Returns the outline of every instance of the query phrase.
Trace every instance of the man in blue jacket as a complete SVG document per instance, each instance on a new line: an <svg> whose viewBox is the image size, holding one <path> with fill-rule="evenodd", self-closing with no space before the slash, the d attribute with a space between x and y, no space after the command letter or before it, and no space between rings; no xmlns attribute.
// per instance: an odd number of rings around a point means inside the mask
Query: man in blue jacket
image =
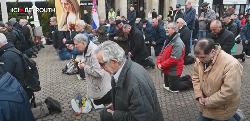
<svg viewBox="0 0 250 121"><path fill-rule="evenodd" d="M153 32L153 27L151 23L149 22L147 21L149 20L142 20L143 25L143 29L142 30L145 41L145 43L147 47L148 53L149 51L149 56L151 56L151 48L153 39L153 35L152 30Z"/></svg>
<svg viewBox="0 0 250 121"><path fill-rule="evenodd" d="M153 19L152 23L153 27L153 34L154 40L153 40L152 44L154 47L155 52L155 56L157 57L161 51L162 48L166 39L166 32L165 30L162 26L158 24L158 20L157 19Z"/></svg>
<svg viewBox="0 0 250 121"><path fill-rule="evenodd" d="M3 76L1 73L2 78L0 80L0 121L35 121L34 117L31 111L31 108L28 97L21 85L18 83L17 79L7 72ZM0 71L3 72L3 68L0 68Z"/></svg>
<svg viewBox="0 0 250 121"><path fill-rule="evenodd" d="M128 22L131 26L135 26L136 17L136 13L134 9L134 7L130 7L130 12L128 14Z"/></svg>
<svg viewBox="0 0 250 121"><path fill-rule="evenodd" d="M184 14L184 19L187 25L187 26L190 30L190 35L191 33L190 40L190 52L192 49L192 41L193 41L192 39L193 31L195 28L195 17L196 11L193 7L192 9L191 2L186 2L186 3L185 7L186 5L186 10Z"/></svg>

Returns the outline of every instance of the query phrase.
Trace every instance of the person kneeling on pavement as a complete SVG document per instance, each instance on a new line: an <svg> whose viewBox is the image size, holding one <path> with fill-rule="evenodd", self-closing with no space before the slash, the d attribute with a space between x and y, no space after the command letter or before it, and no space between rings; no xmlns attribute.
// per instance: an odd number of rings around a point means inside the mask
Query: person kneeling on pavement
<svg viewBox="0 0 250 121"><path fill-rule="evenodd" d="M0 33L0 62L3 64L0 64L0 69L1 67L2 71L0 71L0 75L3 75L8 72L15 77L20 84L23 84L26 74L23 70L24 70L24 65L21 58L17 53L13 52L14 51L18 51L14 46L12 43L8 43L6 38L4 34ZM54 112L61 112L61 107L59 102L55 100L50 97L49 97L44 100L46 101L35 101L36 108L34 105L32 108L32 112L36 120L37 119L43 117ZM32 100L31 99L33 96L33 92L29 89L23 85L21 85L27 94L28 96L28 100Z"/></svg>
<svg viewBox="0 0 250 121"><path fill-rule="evenodd" d="M74 43L77 50L83 52L83 59L78 64L78 65L80 69L84 69L86 80L88 81L88 85L86 97L89 98L94 99L94 103L95 105L108 104L111 102L111 91L110 93L111 87L111 78L109 74L102 69L101 69L95 54L94 51L97 47L92 41L89 41L87 36L83 34L77 34L74 38Z"/></svg>
<svg viewBox="0 0 250 121"><path fill-rule="evenodd" d="M171 92L177 92L191 88L192 88L191 76L187 75L181 78L180 77L181 73L182 74L184 63L185 50L185 46L183 42L180 37L180 35L178 32L178 27L176 23L172 22L168 24L166 30L167 36L169 36L169 41L168 38L165 42L161 52L160 53L157 59L156 66L157 64L158 69L164 73L164 82L165 84L163 86L164 88Z"/></svg>

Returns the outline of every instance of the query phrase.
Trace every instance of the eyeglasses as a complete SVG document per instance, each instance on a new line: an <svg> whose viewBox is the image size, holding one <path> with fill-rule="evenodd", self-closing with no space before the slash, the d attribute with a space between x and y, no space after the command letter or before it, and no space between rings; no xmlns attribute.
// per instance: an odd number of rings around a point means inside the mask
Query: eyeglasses
<svg viewBox="0 0 250 121"><path fill-rule="evenodd" d="M104 67L107 62L100 63L99 61L100 66L103 67Z"/></svg>

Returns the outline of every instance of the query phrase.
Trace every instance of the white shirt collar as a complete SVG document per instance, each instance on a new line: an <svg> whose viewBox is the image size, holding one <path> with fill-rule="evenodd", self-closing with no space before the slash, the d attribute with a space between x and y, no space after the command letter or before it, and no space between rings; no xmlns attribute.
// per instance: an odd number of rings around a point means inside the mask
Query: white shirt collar
<svg viewBox="0 0 250 121"><path fill-rule="evenodd" d="M121 67L116 73L113 77L114 77L116 84L117 82L123 67L126 61L125 61Z"/></svg>

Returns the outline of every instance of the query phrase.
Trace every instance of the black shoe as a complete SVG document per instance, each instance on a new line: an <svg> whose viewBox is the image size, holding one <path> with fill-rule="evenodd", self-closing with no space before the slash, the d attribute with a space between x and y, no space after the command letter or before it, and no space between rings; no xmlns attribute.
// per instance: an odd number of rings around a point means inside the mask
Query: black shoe
<svg viewBox="0 0 250 121"><path fill-rule="evenodd" d="M47 97L45 100L45 102L49 110L49 113L54 113L52 112L57 113L62 112L60 103L56 100L52 99L51 97Z"/></svg>
<svg viewBox="0 0 250 121"><path fill-rule="evenodd" d="M45 48L43 44L40 44L41 49L42 48Z"/></svg>
<svg viewBox="0 0 250 121"><path fill-rule="evenodd" d="M240 55L243 63L245 60L245 54L242 54Z"/></svg>

